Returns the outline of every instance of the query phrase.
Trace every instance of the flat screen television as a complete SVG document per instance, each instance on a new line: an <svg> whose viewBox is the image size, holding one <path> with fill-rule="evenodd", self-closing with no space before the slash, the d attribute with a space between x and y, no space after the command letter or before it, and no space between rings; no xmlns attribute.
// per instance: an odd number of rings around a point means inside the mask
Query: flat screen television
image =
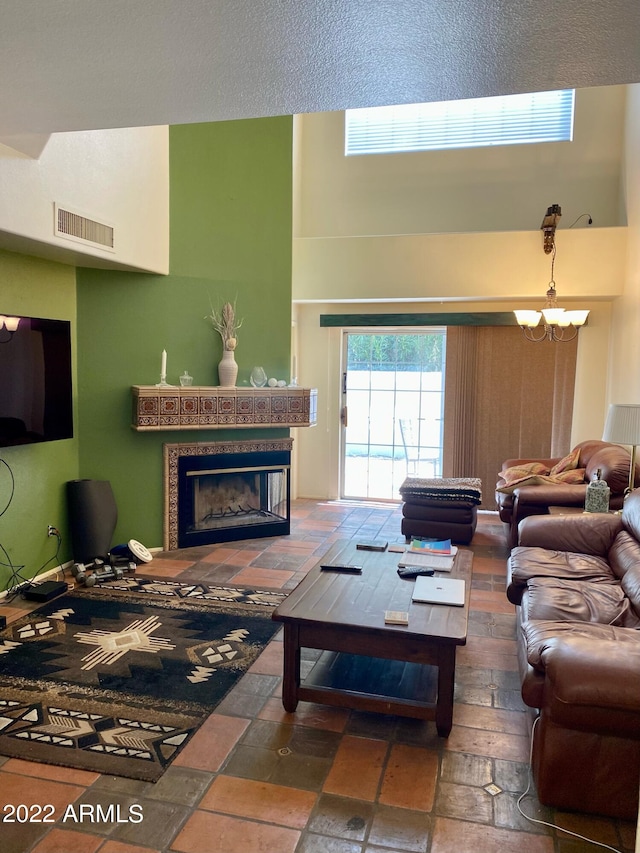
<svg viewBox="0 0 640 853"><path fill-rule="evenodd" d="M71 330L69 321L0 315L0 447L37 443L72 438L73 431L71 352ZM10 330L18 319L16 331Z"/></svg>

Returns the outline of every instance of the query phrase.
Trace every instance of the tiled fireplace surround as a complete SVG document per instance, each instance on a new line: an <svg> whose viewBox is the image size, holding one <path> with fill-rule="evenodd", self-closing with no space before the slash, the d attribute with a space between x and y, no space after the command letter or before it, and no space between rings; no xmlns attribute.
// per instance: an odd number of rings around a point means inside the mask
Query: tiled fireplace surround
<svg viewBox="0 0 640 853"><path fill-rule="evenodd" d="M164 549L168 550L213 543L286 534L290 533L290 471L292 438L198 443L168 443L164 445L163 463L164 515Z"/></svg>

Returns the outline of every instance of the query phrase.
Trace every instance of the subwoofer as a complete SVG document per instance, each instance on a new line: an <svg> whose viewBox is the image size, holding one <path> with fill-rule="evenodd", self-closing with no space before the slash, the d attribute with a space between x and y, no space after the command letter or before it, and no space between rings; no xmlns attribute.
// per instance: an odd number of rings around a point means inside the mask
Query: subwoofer
<svg viewBox="0 0 640 853"><path fill-rule="evenodd" d="M67 498L73 557L75 563L89 563L96 557L105 557L109 552L117 521L117 507L114 495L109 481L82 479L67 482Z"/></svg>

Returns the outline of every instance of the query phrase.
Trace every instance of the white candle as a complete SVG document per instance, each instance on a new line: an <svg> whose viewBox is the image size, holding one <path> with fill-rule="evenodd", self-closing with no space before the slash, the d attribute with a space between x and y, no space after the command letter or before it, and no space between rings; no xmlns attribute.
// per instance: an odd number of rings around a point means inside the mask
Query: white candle
<svg viewBox="0 0 640 853"><path fill-rule="evenodd" d="M292 379L296 379L297 378L296 365L296 357L297 356L293 355L292 362Z"/></svg>
<svg viewBox="0 0 640 853"><path fill-rule="evenodd" d="M161 377L166 377L166 373L167 355L166 350L162 350L161 371Z"/></svg>

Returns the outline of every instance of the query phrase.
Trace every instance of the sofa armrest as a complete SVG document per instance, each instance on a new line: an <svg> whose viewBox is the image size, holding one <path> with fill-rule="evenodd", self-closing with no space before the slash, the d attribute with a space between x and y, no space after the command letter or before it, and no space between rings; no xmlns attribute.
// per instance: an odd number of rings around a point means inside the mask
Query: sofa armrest
<svg viewBox="0 0 640 853"><path fill-rule="evenodd" d="M554 723L566 727L610 736L640 739L640 632L635 629L616 628L614 637L604 639L595 632L593 637L586 635L567 635L550 639L541 653L545 674L542 712L547 712Z"/></svg>
<svg viewBox="0 0 640 853"><path fill-rule="evenodd" d="M621 516L613 513L586 513L575 515L532 515L525 518L518 524L518 541L521 546L530 547L539 547L555 551L563 551L602 557L606 557L617 534L623 529Z"/></svg>

